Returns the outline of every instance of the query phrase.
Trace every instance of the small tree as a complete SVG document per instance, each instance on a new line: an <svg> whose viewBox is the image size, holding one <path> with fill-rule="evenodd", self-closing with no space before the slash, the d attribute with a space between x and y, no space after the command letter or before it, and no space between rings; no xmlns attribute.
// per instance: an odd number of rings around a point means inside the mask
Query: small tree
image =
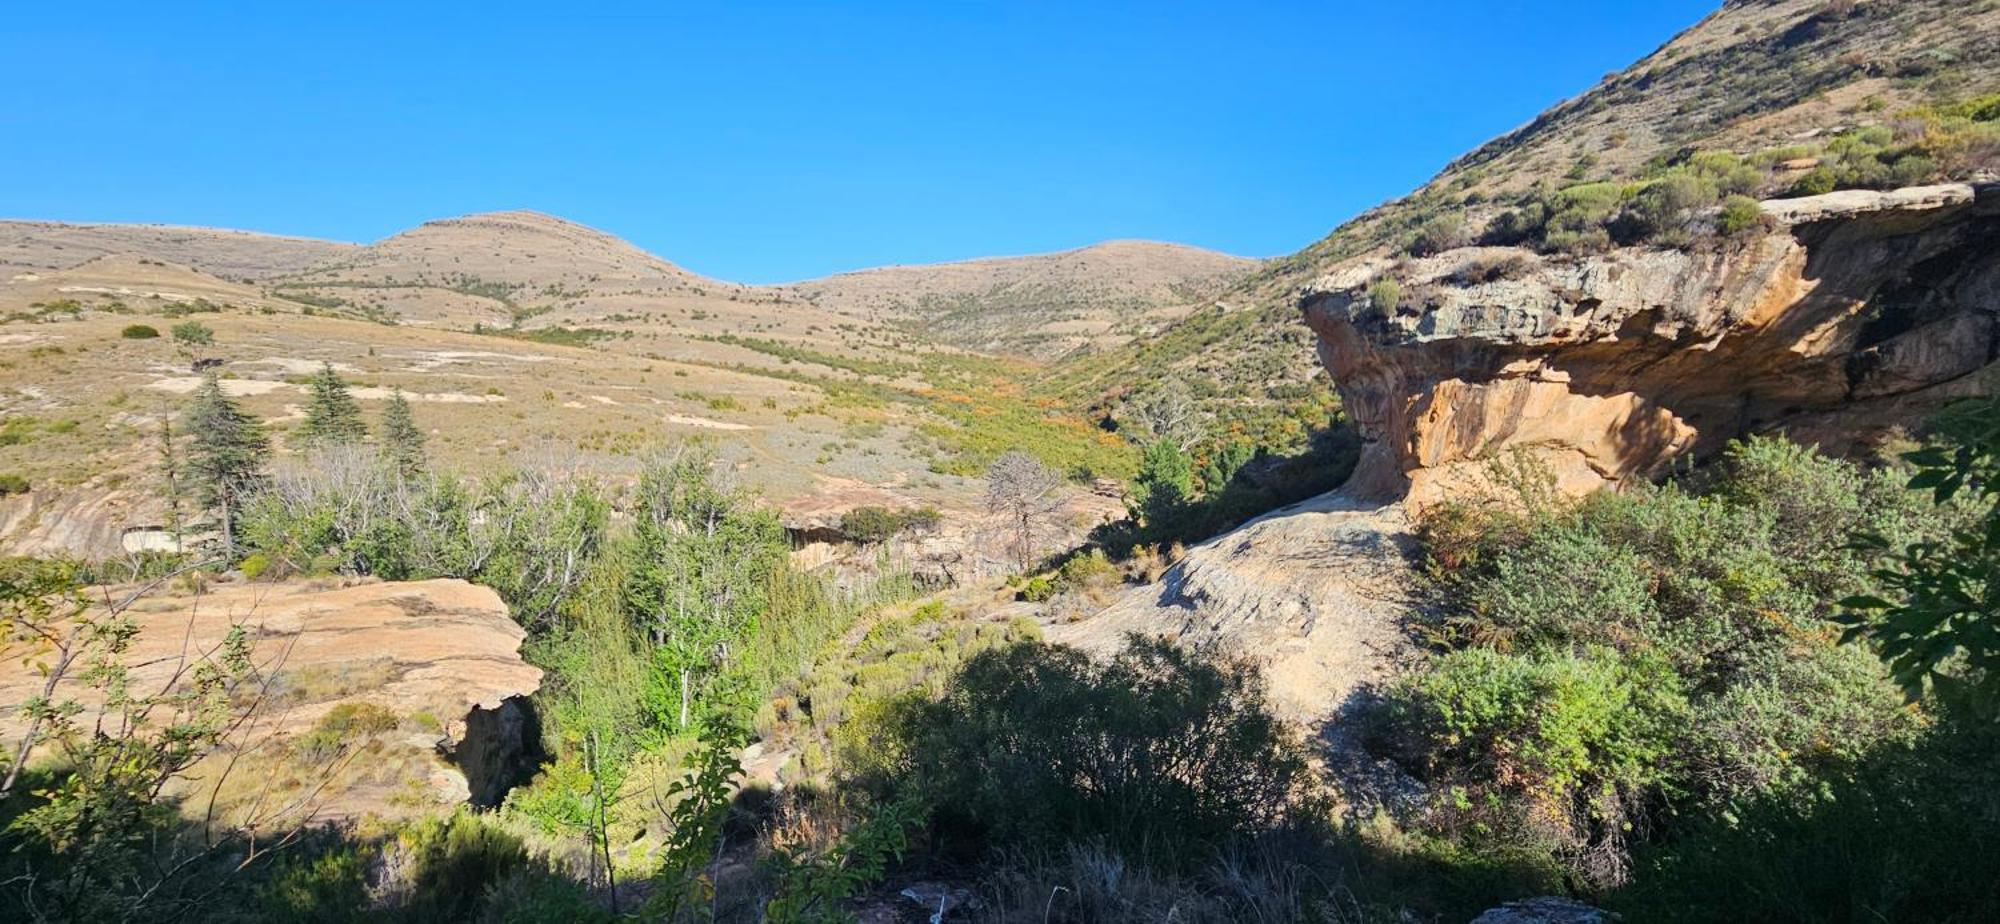
<svg viewBox="0 0 2000 924"><path fill-rule="evenodd" d="M790 546L777 516L754 505L747 494L717 480L712 468L712 455L703 449L682 449L657 459L641 473L633 515L634 558L626 588L626 603L653 645L658 672L649 696L661 724L685 729L696 719L695 707L712 702L727 669L742 652L735 650L768 610L770 581L786 566Z"/></svg>
<svg viewBox="0 0 2000 924"><path fill-rule="evenodd" d="M1156 440L1169 441L1183 451L1189 450L1202 439L1203 433L1199 411L1185 385L1179 379L1170 379L1157 391L1133 405L1131 412L1135 420Z"/></svg>
<svg viewBox="0 0 2000 924"><path fill-rule="evenodd" d="M236 550L236 521L243 503L261 481L269 446L261 424L227 397L212 373L197 391L185 423L190 442L183 468L194 483L202 507L216 514L225 556L233 558Z"/></svg>
<svg viewBox="0 0 2000 924"><path fill-rule="evenodd" d="M1134 481L1129 513L1150 532L1160 538L1171 538L1176 532L1181 515L1195 494L1194 473L1191 459L1175 444L1164 440L1147 447L1138 474Z"/></svg>
<svg viewBox="0 0 2000 924"><path fill-rule="evenodd" d="M305 420L300 430L300 438L304 443L339 444L357 443L365 438L366 430L359 407L330 363L324 363L321 371L312 378Z"/></svg>
<svg viewBox="0 0 2000 924"><path fill-rule="evenodd" d="M395 389L383 414L381 422L384 454L399 473L407 479L421 474L426 465L425 436L415 424L410 406L401 389Z"/></svg>
<svg viewBox="0 0 2000 924"><path fill-rule="evenodd" d="M1037 534L1045 530L1063 506L1062 481L1056 473L1034 457L1020 451L1011 451L999 457L987 471L987 504L989 512L1005 516L1011 535L1011 550L1017 569L1026 572L1036 559Z"/></svg>

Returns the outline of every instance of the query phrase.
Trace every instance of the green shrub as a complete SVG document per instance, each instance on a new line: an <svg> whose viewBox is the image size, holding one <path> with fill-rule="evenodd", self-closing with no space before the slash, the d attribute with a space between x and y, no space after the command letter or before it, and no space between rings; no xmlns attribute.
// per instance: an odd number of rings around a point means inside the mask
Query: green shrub
<svg viewBox="0 0 2000 924"><path fill-rule="evenodd" d="M1720 218L1720 228L1725 235L1735 235L1765 226L1768 222L1757 200L1741 194L1730 195L1724 202Z"/></svg>
<svg viewBox="0 0 2000 924"><path fill-rule="evenodd" d="M1383 277L1370 284L1367 290L1370 315L1385 318L1393 317L1401 303L1403 295L1403 287L1395 278Z"/></svg>
<svg viewBox="0 0 2000 924"><path fill-rule="evenodd" d="M309 762L320 763L331 759L356 745L360 740L394 729L399 723L395 714L384 706L368 701L351 701L340 703L327 712L295 745L295 750Z"/></svg>
<svg viewBox="0 0 2000 924"><path fill-rule="evenodd" d="M156 327L144 324L131 324L122 329L120 335L123 339L138 340L159 338L160 334Z"/></svg>
<svg viewBox="0 0 2000 924"><path fill-rule="evenodd" d="M188 346L206 346L214 344L214 334L212 329L199 321L189 320L176 325L171 328L172 337L176 343Z"/></svg>
<svg viewBox="0 0 2000 924"><path fill-rule="evenodd" d="M1122 653L1105 663L1063 646L1023 643L982 653L968 660L939 698L900 705L877 751L890 761L877 786L918 786L935 812L934 835L961 850L1043 848L1096 841L1162 866L1183 865L1230 840L1300 821L1313 801L1310 773L1297 737L1269 712L1260 677L1244 662L1208 659L1159 641L1134 638Z"/></svg>
<svg viewBox="0 0 2000 924"><path fill-rule="evenodd" d="M1722 813L1745 800L1791 792L1887 743L1908 740L1919 724L1871 656L1837 643L1837 602L1867 584L1872 554L1848 541L1855 531L1876 531L1909 540L1940 534L1951 520L1923 507L1892 473L1863 471L1782 440L1757 439L1734 445L1721 463L1675 484L1563 502L1532 472L1500 472L1506 496L1449 503L1427 513L1421 528L1429 576L1427 618L1420 625L1443 649L1433 672L1399 686L1382 735L1384 747L1464 797L1434 805L1432 818L1449 829L1465 822L1545 843L1579 875L1604 886L1620 881L1630 834L1658 833ZM1543 722L1569 723L1568 715L1600 734L1631 735L1578 746ZM1643 769L1618 755L1650 754Z"/></svg>
<svg viewBox="0 0 2000 924"><path fill-rule="evenodd" d="M257 903L258 919L285 924L328 924L368 921L367 906L369 900L367 859L358 845L340 844L321 851L292 852L280 862L260 889Z"/></svg>
<svg viewBox="0 0 2000 924"><path fill-rule="evenodd" d="M21 475L12 473L0 473L0 497L18 494L24 494L29 492L31 488L29 481Z"/></svg>
<svg viewBox="0 0 2000 924"><path fill-rule="evenodd" d="M872 505L855 508L843 514L840 521L841 531L855 541L870 544L883 542L905 532L934 530L941 521L941 513L934 507L895 509Z"/></svg>
<svg viewBox="0 0 2000 924"><path fill-rule="evenodd" d="M2000 738L1992 722L1947 720L1911 746L1889 745L1807 793L1770 793L1743 802L1726 815L1704 817L1682 833L1640 852L1634 884L1608 897L1607 906L1639 921L1992 921L2000 918L2000 854L1990 849L1992 821L2000 811Z"/></svg>
<svg viewBox="0 0 2000 924"><path fill-rule="evenodd" d="M1464 246L1470 242L1463 213L1453 210L1431 217L1420 225L1407 249L1414 256L1427 256Z"/></svg>
<svg viewBox="0 0 2000 924"><path fill-rule="evenodd" d="M271 566L271 561L268 556L260 552L245 556L238 565L238 569L247 580L255 580L264 574Z"/></svg>
<svg viewBox="0 0 2000 924"><path fill-rule="evenodd" d="M1585 844L1620 843L1657 789L1667 781L1678 733L1692 714L1680 679L1663 659L1648 655L1626 659L1605 648L1585 648L1581 654L1557 653L1518 656L1475 647L1445 655L1429 671L1403 682L1390 695L1389 706L1420 756L1415 761L1435 788L1451 795L1435 816L1453 826L1503 827L1511 823L1544 834L1552 851L1576 851L1594 860L1577 871L1599 884L1615 884L1624 878L1623 857L1615 851L1584 851Z"/></svg>

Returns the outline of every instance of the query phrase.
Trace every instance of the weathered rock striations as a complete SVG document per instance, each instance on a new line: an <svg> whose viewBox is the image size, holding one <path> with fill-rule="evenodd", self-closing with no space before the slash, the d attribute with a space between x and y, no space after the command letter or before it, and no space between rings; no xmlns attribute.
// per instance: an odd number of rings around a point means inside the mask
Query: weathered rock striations
<svg viewBox="0 0 2000 924"><path fill-rule="evenodd" d="M1853 449L1920 421L1923 413L1950 397L1975 392L1996 354L1996 314L2000 314L2000 186L1953 184L1882 192L1854 191L1764 203L1768 231L1691 250L1629 248L1579 259L1548 257L1515 248L1463 248L1419 260L1352 263L1307 287L1300 304L1366 448L1349 491L1360 497L1408 497L1418 505L1445 495L1477 465L1516 448L1535 454L1573 491L1653 475L1687 452L1704 453L1745 434L1781 429L1837 452ZM1404 294L1389 312L1374 304L1369 288L1384 276L1398 279Z"/></svg>

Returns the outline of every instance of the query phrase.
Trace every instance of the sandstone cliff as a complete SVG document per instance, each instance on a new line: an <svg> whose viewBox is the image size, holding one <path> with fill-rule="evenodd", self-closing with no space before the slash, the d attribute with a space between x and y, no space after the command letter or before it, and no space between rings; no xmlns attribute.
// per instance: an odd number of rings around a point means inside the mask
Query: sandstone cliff
<svg viewBox="0 0 2000 924"><path fill-rule="evenodd" d="M1579 492L1657 474L1678 457L1706 452L1747 433L1780 430L1835 451L1863 448L1898 428L1915 428L1927 412L1952 396L1980 391L2000 349L2000 187L1957 184L1882 192L1860 191L1765 203L1770 226L1760 233L1689 250L1627 248L1577 260L1510 248L1468 247L1418 260L1359 260L1315 281L1300 302L1349 415L1366 442L1361 464L1342 491L1277 511L1193 548L1156 584L1136 588L1095 616L1049 630L1053 639L1111 651L1128 631L1154 634L1249 655L1264 665L1276 704L1295 719L1327 721L1392 672L1411 650L1401 626L1412 541L1407 510L1452 494L1501 454L1524 451L1551 467L1568 490ZM1371 302L1370 284L1390 274L1402 282L1404 297L1387 313Z"/></svg>
<svg viewBox="0 0 2000 924"><path fill-rule="evenodd" d="M1419 260L1356 262L1309 285L1300 304L1366 448L1350 489L1358 496L1433 501L1485 461L1516 448L1535 454L1574 491L1656 474L1686 452L1703 453L1748 433L1781 429L1837 452L1862 447L1898 427L1913 427L1942 400L1977 390L1996 350L1996 312L2000 312L2000 186L1955 184L1881 192L1855 191L1765 203L1769 231L1696 249L1626 249L1574 260L1508 248L1461 248ZM1381 278L1397 278L1405 294L1390 311L1374 303L1369 287Z"/></svg>

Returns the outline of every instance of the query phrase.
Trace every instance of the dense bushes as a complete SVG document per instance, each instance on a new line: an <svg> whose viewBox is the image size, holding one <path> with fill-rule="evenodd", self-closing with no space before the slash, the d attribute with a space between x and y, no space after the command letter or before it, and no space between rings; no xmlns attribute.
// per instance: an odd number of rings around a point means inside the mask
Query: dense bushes
<svg viewBox="0 0 2000 924"><path fill-rule="evenodd" d="M1422 627L1442 651L1431 671L1402 682L1390 692L1388 746L1444 793L1429 812L1430 823L1452 830L1502 832L1540 844L1589 882L1610 886L1625 879L1625 841L1677 820L1711 817L1744 800L1782 796L1886 743L1909 740L1919 727L1872 654L1838 644L1837 601L1866 586L1871 555L1848 542L1857 530L1911 539L1940 531L1947 521L1888 473L1867 473L1783 441L1755 440L1733 447L1718 469L1688 482L1563 502L1519 472L1508 500L1449 505L1430 514L1424 527L1433 615Z"/></svg>
<svg viewBox="0 0 2000 924"><path fill-rule="evenodd" d="M1991 722L1947 720L1909 746L1890 743L1849 773L1834 774L1813 792L1766 794L1745 800L1729 813L1698 818L1685 832L1640 851L1634 884L1612 897L1612 906L1642 921L1992 921L2000 914L2000 856L1989 848L1995 818L2000 818L2000 734Z"/></svg>
<svg viewBox="0 0 2000 924"><path fill-rule="evenodd" d="M1096 529L1092 538L1119 559L1141 546L1189 544L1210 538L1266 512L1331 490L1344 482L1358 455L1351 431L1335 428L1314 432L1305 450L1285 457L1267 454L1238 439L1199 444L1191 454L1164 440L1148 446L1139 475L1134 479L1127 501L1129 520Z"/></svg>
<svg viewBox="0 0 2000 924"><path fill-rule="evenodd" d="M488 585L501 594L520 621L534 629L550 624L577 590L605 545L610 500L603 489L588 479L524 471L477 483L444 474L408 478L389 461L355 447L330 446L313 453L304 463L281 470L244 514L245 547L288 573L337 572L372 575L395 581L456 576Z"/></svg>
<svg viewBox="0 0 2000 924"><path fill-rule="evenodd" d="M840 519L840 530L854 541L869 544L884 542L907 532L934 532L942 520L942 515L935 507L905 508L894 509L875 505L865 505L845 512Z"/></svg>
<svg viewBox="0 0 2000 924"><path fill-rule="evenodd" d="M1076 649L1026 642L973 656L938 698L907 703L883 727L875 751L883 761L871 770L884 785L919 788L934 808L934 836L961 850L979 852L989 848L1040 850L1096 840L1129 856L1170 867L1194 861L1229 840L1289 824L1315 804L1303 750L1293 734L1269 713L1257 671L1245 663L1206 658L1158 641L1133 639L1123 653L1100 664Z"/></svg>

